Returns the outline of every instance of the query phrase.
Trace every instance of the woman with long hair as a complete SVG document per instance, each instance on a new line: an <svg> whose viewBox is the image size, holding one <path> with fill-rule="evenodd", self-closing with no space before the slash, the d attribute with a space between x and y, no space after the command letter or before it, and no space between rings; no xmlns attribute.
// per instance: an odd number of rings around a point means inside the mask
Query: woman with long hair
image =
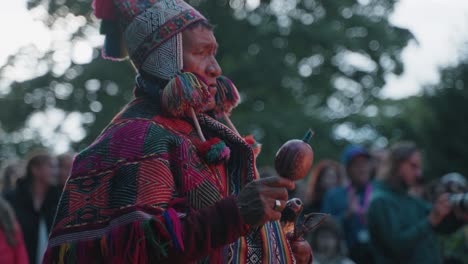
<svg viewBox="0 0 468 264"><path fill-rule="evenodd" d="M28 264L28 257L22 235L21 229L16 220L12 209L8 203L0 195L0 263Z"/></svg>
<svg viewBox="0 0 468 264"><path fill-rule="evenodd" d="M305 212L316 212L320 211L322 204L323 197L326 191L337 186L344 184L345 180L345 175L344 170L340 164L332 160L322 160L317 163L312 170L309 180L307 184L307 188L305 192L304 202L305 206Z"/></svg>
<svg viewBox="0 0 468 264"><path fill-rule="evenodd" d="M55 187L56 175L56 161L50 154L44 151L39 151L31 154L27 160L26 167L25 176L19 180L15 189L5 194L5 197L14 210L18 221L24 234L24 239L30 263L41 263L43 255L47 246L48 235L55 215L57 205L60 195L60 191Z"/></svg>

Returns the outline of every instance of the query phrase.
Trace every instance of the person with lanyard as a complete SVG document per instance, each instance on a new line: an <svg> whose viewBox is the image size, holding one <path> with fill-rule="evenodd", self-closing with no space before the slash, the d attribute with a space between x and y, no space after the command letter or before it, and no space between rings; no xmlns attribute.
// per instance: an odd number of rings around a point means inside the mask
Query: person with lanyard
<svg viewBox="0 0 468 264"><path fill-rule="evenodd" d="M129 56L138 73L134 90L135 98L123 108L92 144L74 158L71 175L65 185L43 263L308 263L312 263L312 249L304 239L290 241L285 236L278 221L288 199L286 190L295 188L294 182L280 177L259 178L255 163L260 147L251 137L241 137L228 117L238 98L237 90L230 80L221 75L221 69L215 57L218 46L213 33L213 26L193 7L181 0L95 0L94 5L96 16L102 20L101 28L106 37L103 51L106 58L119 59Z"/></svg>
<svg viewBox="0 0 468 264"><path fill-rule="evenodd" d="M349 183L345 186L340 186L330 190L324 196L322 207L322 212L331 214L341 223L345 236L345 240L349 250L349 255L352 260L357 263L373 263L373 255L369 240L366 216L369 205L373 187L370 178L371 166L369 153L366 149L358 145L350 145L343 151L342 160L349 178Z"/></svg>

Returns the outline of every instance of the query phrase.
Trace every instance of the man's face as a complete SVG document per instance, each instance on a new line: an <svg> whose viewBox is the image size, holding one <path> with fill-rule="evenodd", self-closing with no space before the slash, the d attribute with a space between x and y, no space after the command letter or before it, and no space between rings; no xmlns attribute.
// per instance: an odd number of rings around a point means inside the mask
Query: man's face
<svg viewBox="0 0 468 264"><path fill-rule="evenodd" d="M215 106L216 82L216 78L221 75L222 71L215 57L218 46L212 30L206 28L202 26L199 26L192 29L186 30L183 33L183 63L184 65L183 70L186 72L191 72L197 74L205 83L209 88L210 94L212 95L204 110L205 111L212 110Z"/></svg>
<svg viewBox="0 0 468 264"><path fill-rule="evenodd" d="M354 185L359 186L363 186L367 184L369 180L370 176L370 161L368 157L363 155L360 155L353 158L348 166L348 170L349 176Z"/></svg>
<svg viewBox="0 0 468 264"><path fill-rule="evenodd" d="M408 187L414 186L417 182L418 178L421 177L422 173L422 163L421 154L418 152L414 152L410 157L410 158L402 162L399 169L399 173L402 180Z"/></svg>

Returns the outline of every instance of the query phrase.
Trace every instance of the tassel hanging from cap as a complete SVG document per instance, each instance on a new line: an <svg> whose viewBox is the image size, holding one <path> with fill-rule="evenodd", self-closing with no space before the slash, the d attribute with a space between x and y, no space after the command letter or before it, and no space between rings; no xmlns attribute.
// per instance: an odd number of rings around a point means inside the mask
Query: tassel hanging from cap
<svg viewBox="0 0 468 264"><path fill-rule="evenodd" d="M238 105L240 97L237 89L231 80L224 76L219 76L217 79L217 85L216 102L215 113L218 118L223 118L226 122L229 127L236 133L240 135L236 128L232 122L229 117L231 113L233 108L234 108Z"/></svg>
<svg viewBox="0 0 468 264"><path fill-rule="evenodd" d="M102 51L102 57L106 59L113 60L121 60L125 59L128 55L124 44L123 37L118 18L117 9L113 1L114 0L94 0L92 4L94 11L95 16L101 20L100 33L105 35L105 39L104 44Z"/></svg>
<svg viewBox="0 0 468 264"><path fill-rule="evenodd" d="M251 147L255 158L260 154L262 147L262 145L255 140L253 136L254 135L248 135L244 137L245 142Z"/></svg>
<svg viewBox="0 0 468 264"><path fill-rule="evenodd" d="M117 19L117 9L115 5L114 4L113 0L93 0L92 5L92 6L94 10L94 14L97 18L105 20L116 21Z"/></svg>
<svg viewBox="0 0 468 264"><path fill-rule="evenodd" d="M178 74L168 82L162 93L161 103L162 107L169 115L177 117L187 116L193 114L190 112L199 112L208 101L210 95L208 89L205 84L198 79L193 73L188 72L184 72Z"/></svg>
<svg viewBox="0 0 468 264"><path fill-rule="evenodd" d="M230 156L230 151L229 147L226 146L225 142L220 139L216 137L215 137L203 142L198 146L197 147L201 156L203 156L208 164L217 164L225 160L228 160Z"/></svg>
<svg viewBox="0 0 468 264"><path fill-rule="evenodd" d="M240 136L240 134L232 122L229 117L231 115L232 109L236 107L240 101L240 97L237 88L231 80L225 76L219 76L217 79L217 87L216 102L215 113L218 118L224 119L229 127L236 133ZM261 151L262 145L256 141L252 135L248 135L243 138L248 145L252 148L254 156L257 157Z"/></svg>
<svg viewBox="0 0 468 264"><path fill-rule="evenodd" d="M171 79L164 89L161 98L161 105L164 111L170 115L177 117L190 116L192 119L198 134L202 142L197 147L200 154L205 160L209 164L215 163L216 164L228 159L230 155L230 149L225 143L218 138L212 138L207 141L202 131L196 116L196 113L200 112L210 99L210 94L207 86L195 75L189 72L178 73L173 79Z"/></svg>
<svg viewBox="0 0 468 264"><path fill-rule="evenodd" d="M102 20L100 30L101 34L105 35L105 39L102 51L102 57L109 60L118 61L123 60L128 57L128 54L124 42L122 33L119 25L117 21L106 20Z"/></svg>

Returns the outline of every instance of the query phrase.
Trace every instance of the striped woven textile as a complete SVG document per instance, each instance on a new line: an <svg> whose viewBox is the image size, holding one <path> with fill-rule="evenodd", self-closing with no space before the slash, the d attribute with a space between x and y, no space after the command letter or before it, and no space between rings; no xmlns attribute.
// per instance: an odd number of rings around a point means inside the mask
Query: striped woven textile
<svg viewBox="0 0 468 264"><path fill-rule="evenodd" d="M221 123L206 114L198 114L198 120L207 138L219 137L231 148L231 157L225 164L209 165L198 155L197 144L201 143L190 120L168 118L161 115L159 105L148 98L137 98L130 103L118 114L93 143L76 157L70 177L63 192L43 263L179 263L171 260L171 256L183 255L193 243L215 243L217 234L212 235L211 239L195 242L184 237L181 226L194 214L202 214L204 209L215 207L221 211L229 205L229 197L238 193L245 184L257 178L254 155L248 143ZM211 250L204 255L196 256L188 262L199 263L294 263L290 248L278 222L271 222L260 228L241 234L238 227L223 231L226 237L235 237L229 242ZM226 219L226 226L237 226L235 220ZM212 224L213 232L223 226Z"/></svg>

